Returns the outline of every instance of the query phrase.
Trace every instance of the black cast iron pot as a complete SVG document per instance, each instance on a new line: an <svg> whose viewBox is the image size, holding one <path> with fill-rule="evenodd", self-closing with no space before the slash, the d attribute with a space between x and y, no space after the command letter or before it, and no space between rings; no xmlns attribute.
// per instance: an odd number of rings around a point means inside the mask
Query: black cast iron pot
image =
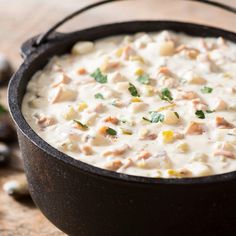
<svg viewBox="0 0 236 236"><path fill-rule="evenodd" d="M234 230L236 226L236 172L207 177L183 179L158 179L125 175L97 168L76 160L53 148L39 137L30 127L23 117L21 110L21 105L27 84L36 71L42 69L52 56L64 54L70 50L74 43L80 40L94 40L113 35L130 34L142 31L150 32L167 29L195 36L204 36L216 37L221 36L236 43L236 34L221 29L195 24L165 21L137 21L104 25L67 34L51 33L62 23L76 15L95 6L107 3L112 1L103 1L80 10L61 21L45 34L31 39L24 44L22 49L25 60L10 82L9 89L9 105L12 116L17 126L20 146L23 155L25 169L29 184L31 194L34 201L48 219L60 229L70 235L79 236L110 236L179 235L235 235ZM208 3L222 7L236 13L236 9L209 1Z"/></svg>

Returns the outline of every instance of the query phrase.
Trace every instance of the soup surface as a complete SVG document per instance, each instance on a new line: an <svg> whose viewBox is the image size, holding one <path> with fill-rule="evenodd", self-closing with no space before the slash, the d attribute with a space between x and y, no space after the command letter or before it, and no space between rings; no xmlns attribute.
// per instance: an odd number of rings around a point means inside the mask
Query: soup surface
<svg viewBox="0 0 236 236"><path fill-rule="evenodd" d="M74 158L94 166L122 173L140 176L170 178L195 177L219 174L236 170L236 45L222 38L206 38L194 37L168 31L164 31L156 33L139 33L135 35L111 37L94 42L79 42L73 46L70 54L53 57L46 67L36 73L30 81L23 102L22 109L24 117L36 133L52 146Z"/></svg>

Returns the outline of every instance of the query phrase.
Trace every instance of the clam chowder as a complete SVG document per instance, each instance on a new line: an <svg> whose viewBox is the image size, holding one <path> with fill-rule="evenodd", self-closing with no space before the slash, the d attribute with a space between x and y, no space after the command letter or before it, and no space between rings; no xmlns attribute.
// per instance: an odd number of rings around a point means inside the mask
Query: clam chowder
<svg viewBox="0 0 236 236"><path fill-rule="evenodd" d="M29 82L22 106L22 111L26 120L36 133L50 145L76 159L97 167L122 173L139 176L169 178L197 177L224 173L236 170L236 44L221 38L204 38L188 36L184 34L166 31L155 33L139 33L135 35L112 37L93 42L79 42L74 45L70 54L53 57L45 68L37 72Z"/></svg>

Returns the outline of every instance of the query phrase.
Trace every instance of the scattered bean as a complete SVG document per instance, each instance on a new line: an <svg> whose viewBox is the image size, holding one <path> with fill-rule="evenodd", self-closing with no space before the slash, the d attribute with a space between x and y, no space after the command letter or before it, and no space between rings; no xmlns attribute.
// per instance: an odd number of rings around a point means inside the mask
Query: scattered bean
<svg viewBox="0 0 236 236"><path fill-rule="evenodd" d="M3 186L3 189L8 195L14 197L12 198L18 199L27 197L31 196L29 194L28 184L25 178L18 180L14 180L6 182Z"/></svg>

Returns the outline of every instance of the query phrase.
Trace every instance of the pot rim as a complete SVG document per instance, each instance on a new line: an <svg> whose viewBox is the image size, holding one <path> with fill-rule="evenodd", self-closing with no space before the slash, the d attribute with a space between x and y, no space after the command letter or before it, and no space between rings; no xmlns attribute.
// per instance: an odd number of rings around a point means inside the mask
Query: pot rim
<svg viewBox="0 0 236 236"><path fill-rule="evenodd" d="M8 88L8 102L10 110L10 113L17 127L27 139L51 157L63 162L65 165L69 165L75 168L97 177L118 181L127 182L135 184L140 184L151 185L155 184L170 185L184 185L215 184L232 180L236 178L236 171L209 176L186 178L160 178L137 176L119 173L100 168L75 159L51 146L50 144L45 141L33 130L25 119L21 111L21 104L19 104L19 82L24 73L35 59L39 55L44 52L50 46L50 42L40 46L25 59L20 67L10 80ZM101 27L114 26L119 24L142 23L140 22L146 23L150 22L159 23L173 24L173 23L188 27L194 26L206 30L210 29L212 31L227 35L236 39L236 33L214 27L199 24L176 21L168 21L156 20L154 21L130 21L99 25L100 26L91 27L70 33L57 35L57 38L62 39L69 36L71 34L78 33L82 33L86 31L98 29Z"/></svg>

